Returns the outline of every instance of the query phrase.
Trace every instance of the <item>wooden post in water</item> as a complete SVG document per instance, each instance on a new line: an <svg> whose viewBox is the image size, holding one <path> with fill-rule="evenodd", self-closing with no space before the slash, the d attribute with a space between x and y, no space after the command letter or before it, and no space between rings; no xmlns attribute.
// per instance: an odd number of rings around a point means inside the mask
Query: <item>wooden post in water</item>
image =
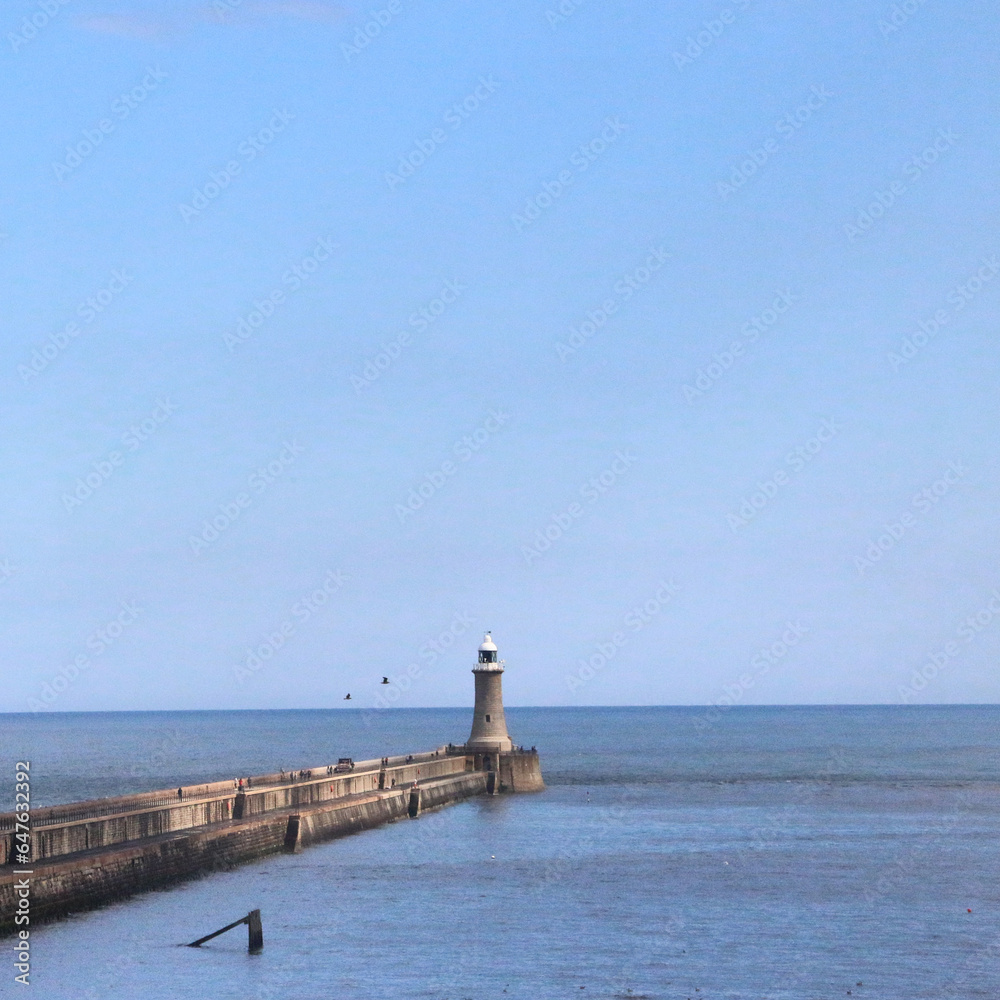
<svg viewBox="0 0 1000 1000"><path fill-rule="evenodd" d="M252 953L259 951L263 948L263 939L261 918L259 909L255 909L246 916L188 944L189 947L198 947L204 943L242 924L246 924L248 928L248 951Z"/></svg>
<svg viewBox="0 0 1000 1000"><path fill-rule="evenodd" d="M249 913L247 918L248 930L248 952L253 953L262 950L263 946L263 938L261 918L259 909L255 909Z"/></svg>

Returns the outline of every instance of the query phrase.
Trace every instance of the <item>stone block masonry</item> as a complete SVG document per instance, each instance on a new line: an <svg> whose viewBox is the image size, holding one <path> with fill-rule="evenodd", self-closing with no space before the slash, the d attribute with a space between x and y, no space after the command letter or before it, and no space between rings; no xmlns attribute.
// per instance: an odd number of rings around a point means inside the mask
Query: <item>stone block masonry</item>
<svg viewBox="0 0 1000 1000"><path fill-rule="evenodd" d="M545 787L543 782L537 753L514 753L501 755L499 761L500 791L516 793L542 791Z"/></svg>

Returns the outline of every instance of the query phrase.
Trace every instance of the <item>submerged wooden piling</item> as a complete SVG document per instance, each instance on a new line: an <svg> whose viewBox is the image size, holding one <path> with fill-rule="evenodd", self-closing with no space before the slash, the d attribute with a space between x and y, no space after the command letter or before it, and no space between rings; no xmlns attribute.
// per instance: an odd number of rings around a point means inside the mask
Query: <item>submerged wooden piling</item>
<svg viewBox="0 0 1000 1000"><path fill-rule="evenodd" d="M259 909L255 909L246 916L188 944L189 947L197 947L210 940L242 924L246 924L248 928L248 951L252 953L261 950L263 946L262 924Z"/></svg>
<svg viewBox="0 0 1000 1000"><path fill-rule="evenodd" d="M263 938L261 918L259 909L255 909L249 913L247 918L248 932L248 952L253 953L262 950L263 946Z"/></svg>

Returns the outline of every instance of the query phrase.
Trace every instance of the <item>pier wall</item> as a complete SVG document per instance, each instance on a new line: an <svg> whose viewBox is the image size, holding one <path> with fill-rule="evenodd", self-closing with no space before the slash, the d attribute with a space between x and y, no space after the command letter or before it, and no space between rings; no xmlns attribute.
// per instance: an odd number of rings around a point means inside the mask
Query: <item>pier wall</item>
<svg viewBox="0 0 1000 1000"><path fill-rule="evenodd" d="M305 846L400 819L484 793L537 791L544 788L537 753L520 751L493 754L465 753L457 746L403 758L357 762L353 771L327 775L326 766L294 774L255 777L244 791L236 791L231 780L175 789L33 810L29 886L32 924L65 914L90 909L121 898L282 851L296 851ZM13 814L0 815L0 937L15 931L16 887L24 878L13 866Z"/></svg>
<svg viewBox="0 0 1000 1000"><path fill-rule="evenodd" d="M204 873L222 870L275 853L292 850L408 817L411 788L399 787L315 804L298 811L285 810L241 820L234 820L34 864L30 878L31 924L74 912L88 910L131 895L172 884ZM485 792L485 774L464 772L426 780L417 788L423 801L421 810L446 805ZM17 900L14 890L17 877L10 868L0 869L0 935L12 933Z"/></svg>
<svg viewBox="0 0 1000 1000"><path fill-rule="evenodd" d="M486 775L482 772L472 772L451 778L446 782L433 782L426 785L418 786L419 798L419 813L448 804L456 799L486 793Z"/></svg>
<svg viewBox="0 0 1000 1000"><path fill-rule="evenodd" d="M240 798L231 780L34 810L32 814L32 861L38 861L143 839L211 824L334 800L351 795L402 786L466 771L464 758L432 752L412 756L412 761L393 757L386 767L378 760L356 762L353 772L327 774L327 765L311 769L312 778L293 778L278 774L253 777ZM2 830L8 815L0 817L0 864L12 863L14 843L13 830Z"/></svg>
<svg viewBox="0 0 1000 1000"><path fill-rule="evenodd" d="M112 849L35 865L30 880L31 925L66 914L91 909L133 894L173 884L201 873L228 868L281 849L287 821L287 817L275 816L246 824L214 826L174 836L121 845ZM0 875L0 934L11 932L15 902L13 890L16 876Z"/></svg>
<svg viewBox="0 0 1000 1000"><path fill-rule="evenodd" d="M121 814L93 820L84 820L34 828L32 839L33 860L40 860L142 839L166 833L225 821L232 818L233 797L180 804L146 811Z"/></svg>

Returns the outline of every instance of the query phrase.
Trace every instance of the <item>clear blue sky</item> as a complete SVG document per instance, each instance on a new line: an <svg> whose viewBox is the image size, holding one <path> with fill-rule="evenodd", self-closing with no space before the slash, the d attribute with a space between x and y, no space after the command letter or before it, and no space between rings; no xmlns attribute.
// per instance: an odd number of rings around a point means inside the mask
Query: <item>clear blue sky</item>
<svg viewBox="0 0 1000 1000"><path fill-rule="evenodd" d="M565 2L526 0L494 6L378 0L355 8L304 0L151 3L7 3L0 22L3 323L0 341L2 710L59 710L330 706L372 707L380 693L405 706L470 704L475 646L490 627L506 660L510 704L588 704L996 701L1000 632L997 428L1000 167L996 108L1000 31L989 3Z"/></svg>

